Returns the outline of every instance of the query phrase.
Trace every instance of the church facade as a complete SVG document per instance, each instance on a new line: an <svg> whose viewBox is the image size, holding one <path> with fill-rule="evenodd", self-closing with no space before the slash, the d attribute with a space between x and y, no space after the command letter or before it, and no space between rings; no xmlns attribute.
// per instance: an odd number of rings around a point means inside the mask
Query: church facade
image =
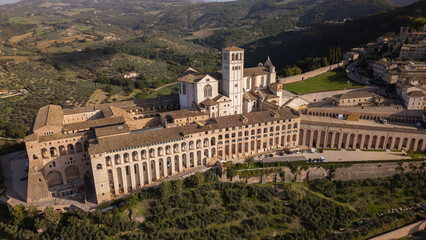
<svg viewBox="0 0 426 240"><path fill-rule="evenodd" d="M179 82L179 97L181 109L186 109L194 111L200 111L207 112L211 118L252 112L267 109L277 109L283 104L282 99L282 84L277 83L275 67L273 65L269 57L264 64L260 63L257 67L249 68L244 68L244 49L236 47L230 47L222 50L222 71L211 73L201 73L190 67L180 75Z"/></svg>

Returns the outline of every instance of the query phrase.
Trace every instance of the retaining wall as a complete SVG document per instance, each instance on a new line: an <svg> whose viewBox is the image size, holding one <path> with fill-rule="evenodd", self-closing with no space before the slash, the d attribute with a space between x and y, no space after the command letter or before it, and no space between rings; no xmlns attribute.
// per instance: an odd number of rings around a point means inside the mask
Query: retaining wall
<svg viewBox="0 0 426 240"><path fill-rule="evenodd" d="M426 229L426 220L422 220L420 221L406 226L387 233L380 235L370 239L371 240L390 240L399 239L404 237L415 233Z"/></svg>
<svg viewBox="0 0 426 240"><path fill-rule="evenodd" d="M299 182L308 181L312 181L325 178L331 176L331 180L339 180L344 181L356 179L364 179L375 178L390 177L397 174L402 174L412 172L426 171L424 169L420 169L425 161L419 161L417 162L405 162L401 165L396 162L354 164L350 166L337 168L333 171L325 169L321 167L310 167L307 169L302 169L294 173L287 167L282 167L271 173L260 176L250 177L247 178L238 176L233 177L231 181L234 182L243 182L251 184L254 183L280 182L282 181L287 182L294 181ZM229 180L222 178L224 182ZM284 180L281 176L281 172L283 174Z"/></svg>
<svg viewBox="0 0 426 240"><path fill-rule="evenodd" d="M298 82L312 78L325 73L336 69L346 64L346 61L342 61L342 62L314 70L312 71L297 75L278 79L280 83L287 84L291 83Z"/></svg>

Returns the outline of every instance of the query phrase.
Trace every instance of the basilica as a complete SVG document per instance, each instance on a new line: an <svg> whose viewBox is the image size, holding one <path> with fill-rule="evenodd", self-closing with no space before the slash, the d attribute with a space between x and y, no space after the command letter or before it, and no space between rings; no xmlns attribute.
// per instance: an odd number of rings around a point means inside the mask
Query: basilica
<svg viewBox="0 0 426 240"><path fill-rule="evenodd" d="M211 118L252 112L267 108L272 109L277 109L283 104L282 99L282 84L277 83L275 67L273 65L269 57L264 64L259 63L257 67L249 68L244 68L244 49L236 47L230 47L222 50L222 71L211 73L201 73L190 67L180 75L179 82L179 97L181 109L188 109L192 111L200 111L207 112Z"/></svg>

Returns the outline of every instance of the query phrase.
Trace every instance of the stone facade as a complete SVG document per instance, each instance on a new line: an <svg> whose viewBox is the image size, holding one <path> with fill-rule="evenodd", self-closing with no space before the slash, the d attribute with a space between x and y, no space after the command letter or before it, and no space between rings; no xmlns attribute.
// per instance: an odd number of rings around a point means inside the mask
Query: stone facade
<svg viewBox="0 0 426 240"><path fill-rule="evenodd" d="M376 123L372 121L354 122L328 118L330 117L313 117L302 115L302 121L299 139L299 145L304 145L313 148L357 149L378 149L403 150L425 151L426 147L425 143L426 137L426 132L413 127L403 127L398 125L384 124Z"/></svg>
<svg viewBox="0 0 426 240"><path fill-rule="evenodd" d="M296 147L299 140L300 117L299 113L288 108L254 112L243 114L212 118L205 112L184 110L170 111L175 109L176 97L161 97L156 103L159 107L152 106L153 100L142 102L126 102L72 109L63 109L59 106L51 105L41 108L38 113L33 128L33 133L25 138L29 162L27 202L31 202L67 196L75 192L85 192L89 201L100 203L116 198L174 174L199 166L212 165L219 159L234 159L275 149ZM90 200L88 196L94 196Z"/></svg>
<svg viewBox="0 0 426 240"><path fill-rule="evenodd" d="M282 91L282 87L276 87L277 82L275 69L269 57L264 64L259 63L258 67L250 68L244 68L244 49L236 47L230 47L222 50L222 72L200 73L190 67L179 76L179 83L180 103L181 109L188 109L192 111L200 111L207 112L211 118L252 112L267 108L277 109L282 106L283 102Z"/></svg>

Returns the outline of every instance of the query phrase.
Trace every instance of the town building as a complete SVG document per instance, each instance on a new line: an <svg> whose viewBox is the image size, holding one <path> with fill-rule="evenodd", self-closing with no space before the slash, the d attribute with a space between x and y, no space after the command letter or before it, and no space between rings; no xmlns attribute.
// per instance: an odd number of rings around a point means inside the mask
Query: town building
<svg viewBox="0 0 426 240"><path fill-rule="evenodd" d="M333 101L334 100L336 105L340 107L357 106L365 106L380 105L384 103L385 102L385 98L381 96L371 92L363 91L357 91L355 92L350 92L338 95L333 97Z"/></svg>

